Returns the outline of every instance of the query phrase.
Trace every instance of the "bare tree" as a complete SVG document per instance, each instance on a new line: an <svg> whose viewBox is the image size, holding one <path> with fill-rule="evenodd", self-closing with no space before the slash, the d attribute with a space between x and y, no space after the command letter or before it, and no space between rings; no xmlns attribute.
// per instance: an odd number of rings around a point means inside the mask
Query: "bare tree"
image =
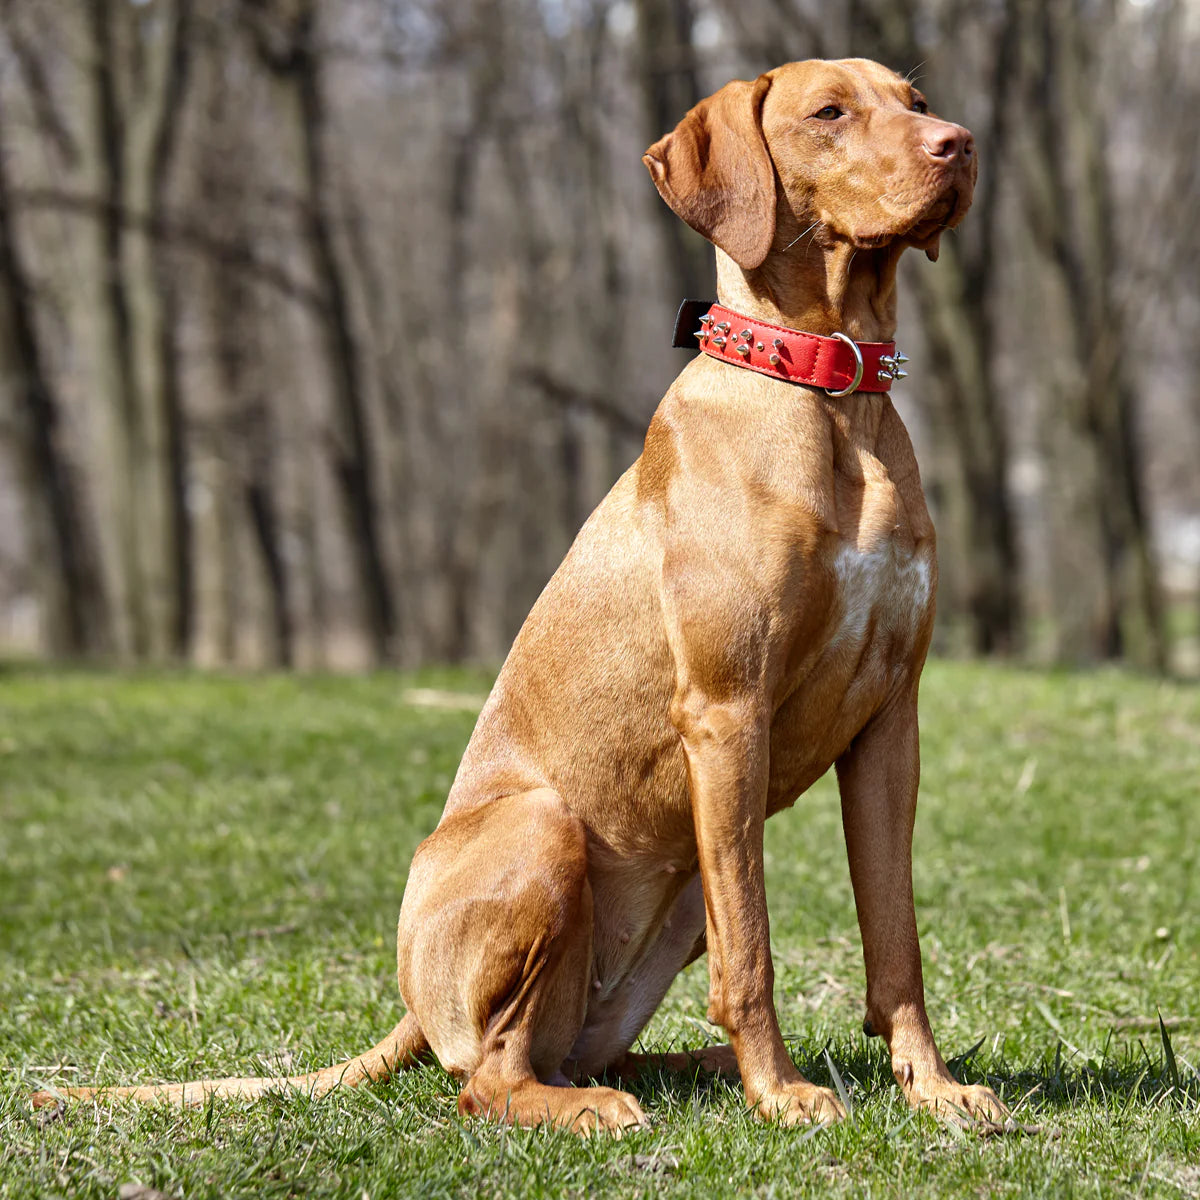
<svg viewBox="0 0 1200 1200"><path fill-rule="evenodd" d="M1122 658L1131 622L1142 636L1141 659L1161 671L1167 665L1163 604L1149 527L1140 439L1135 418L1136 396L1130 380L1124 317L1115 295L1115 234L1111 179L1105 151L1108 140L1108 118L1091 85L1100 65L1097 29L1111 27L1115 17L1112 5L1103 4L1096 13L1085 12L1079 0L1042 0L1025 6L1023 48L1032 139L1024 174L1032 231L1045 262L1056 272L1064 301L1067 353L1073 369L1063 381L1066 413L1094 456L1092 493L1086 510L1093 515L1099 544L1101 570L1094 652L1101 658Z"/></svg>
<svg viewBox="0 0 1200 1200"><path fill-rule="evenodd" d="M643 136L648 146L668 131L702 98L698 76L694 43L695 9L693 0L636 0L637 33L636 60L644 113ZM683 296L700 299L712 295L715 284L711 253L705 242L662 205L655 208L671 272Z"/></svg>
<svg viewBox="0 0 1200 1200"><path fill-rule="evenodd" d="M326 308L324 325L331 397L338 428L330 448L375 660L382 663L392 661L397 654L398 620L379 524L377 488L371 454L366 403L345 272L334 238L335 218L327 150L327 109L318 41L318 12L315 0L273 5L266 0L243 0L243 15L261 62L280 83L281 103L297 136L305 201L305 231L314 272L323 290Z"/></svg>
<svg viewBox="0 0 1200 1200"><path fill-rule="evenodd" d="M902 332L920 347L897 403L908 404L944 546L940 646L989 653L1167 663L1166 608L1154 527L1181 528L1200 511L1200 409L1177 379L1193 377L1200 246L1180 202L1198 183L1191 125L1196 39L1185 0L1121 6L1113 0L857 0L839 10L807 0L634 0L405 0L142 0L1 0L0 369L4 402L0 502L22 522L0 526L0 607L36 600L49 651L157 659L320 666L498 657L593 505L638 453L648 416L683 358L665 346L678 297L711 287L711 252L656 199L640 153L714 86L797 57L866 54L914 75L937 109L973 128L983 161L974 210L933 266L909 255Z"/></svg>
<svg viewBox="0 0 1200 1200"><path fill-rule="evenodd" d="M44 648L53 655L68 657L95 656L109 650L109 616L94 544L94 532L81 502L78 475L62 440L63 408L50 377L33 302L33 289L16 230L7 169L2 109L0 109L0 396L12 413L15 435L14 463L25 501L44 616Z"/></svg>
<svg viewBox="0 0 1200 1200"><path fill-rule="evenodd" d="M88 85L84 105L89 118L86 152L99 209L93 224L95 363L97 383L106 400L109 441L109 525L117 549L112 561L120 647L143 658L185 654L190 628L190 542L185 501L181 397L175 360L172 276L155 241L131 234L123 213L150 214L163 208L188 74L190 14L189 0L162 1L151 13L105 0L91 0L83 18Z"/></svg>

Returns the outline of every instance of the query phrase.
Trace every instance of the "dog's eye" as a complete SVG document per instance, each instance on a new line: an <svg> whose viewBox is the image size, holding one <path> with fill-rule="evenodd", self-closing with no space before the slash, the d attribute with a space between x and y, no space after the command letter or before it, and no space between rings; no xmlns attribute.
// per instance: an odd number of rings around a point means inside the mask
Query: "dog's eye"
<svg viewBox="0 0 1200 1200"><path fill-rule="evenodd" d="M913 101L912 110L922 114L928 113L928 105L926 101L918 98Z"/></svg>
<svg viewBox="0 0 1200 1200"><path fill-rule="evenodd" d="M833 105L828 105L812 115L817 119L828 121L835 120L844 114L842 110Z"/></svg>

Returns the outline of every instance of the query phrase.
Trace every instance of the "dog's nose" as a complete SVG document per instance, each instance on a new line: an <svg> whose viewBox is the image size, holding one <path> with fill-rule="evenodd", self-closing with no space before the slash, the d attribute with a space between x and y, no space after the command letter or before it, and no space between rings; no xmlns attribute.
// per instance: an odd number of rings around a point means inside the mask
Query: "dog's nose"
<svg viewBox="0 0 1200 1200"><path fill-rule="evenodd" d="M941 122L924 132L922 143L923 149L932 159L949 164L959 158L968 162L974 154L974 141L970 132L963 127L947 122Z"/></svg>

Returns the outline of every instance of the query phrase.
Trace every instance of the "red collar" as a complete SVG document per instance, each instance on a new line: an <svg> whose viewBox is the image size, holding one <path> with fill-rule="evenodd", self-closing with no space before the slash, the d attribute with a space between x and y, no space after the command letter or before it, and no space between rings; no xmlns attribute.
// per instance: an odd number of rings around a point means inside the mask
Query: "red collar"
<svg viewBox="0 0 1200 1200"><path fill-rule="evenodd" d="M889 392L892 381L906 377L901 367L909 359L897 351L894 343L855 342L841 333L828 337L787 328L745 316L715 303L685 301L679 315L701 322L693 334L703 352L718 360L797 384L828 390L831 395L847 395L853 392Z"/></svg>

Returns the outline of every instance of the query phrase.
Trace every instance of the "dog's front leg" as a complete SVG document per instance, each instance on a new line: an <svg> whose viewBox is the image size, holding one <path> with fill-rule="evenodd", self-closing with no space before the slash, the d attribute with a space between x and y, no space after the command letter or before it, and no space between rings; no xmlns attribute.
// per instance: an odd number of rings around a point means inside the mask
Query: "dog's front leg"
<svg viewBox="0 0 1200 1200"><path fill-rule="evenodd" d="M763 844L768 768L768 716L764 707L751 701L712 703L693 692L677 696L672 713L686 752L699 859L705 897L710 978L709 1019L727 1028L749 1104L761 1117L792 1123L833 1120L846 1115L835 1094L806 1081L795 1067L783 1043L773 999L773 973L763 869Z"/></svg>
<svg viewBox="0 0 1200 1200"><path fill-rule="evenodd" d="M867 1013L864 1029L887 1040L895 1076L912 1106L929 1108L955 1124L972 1121L1002 1122L1008 1112L990 1088L960 1085L951 1075L935 1043L925 1009L922 970L913 899L911 850L919 777L919 741L915 683L877 715L837 763L845 836L863 946L867 985Z"/></svg>

